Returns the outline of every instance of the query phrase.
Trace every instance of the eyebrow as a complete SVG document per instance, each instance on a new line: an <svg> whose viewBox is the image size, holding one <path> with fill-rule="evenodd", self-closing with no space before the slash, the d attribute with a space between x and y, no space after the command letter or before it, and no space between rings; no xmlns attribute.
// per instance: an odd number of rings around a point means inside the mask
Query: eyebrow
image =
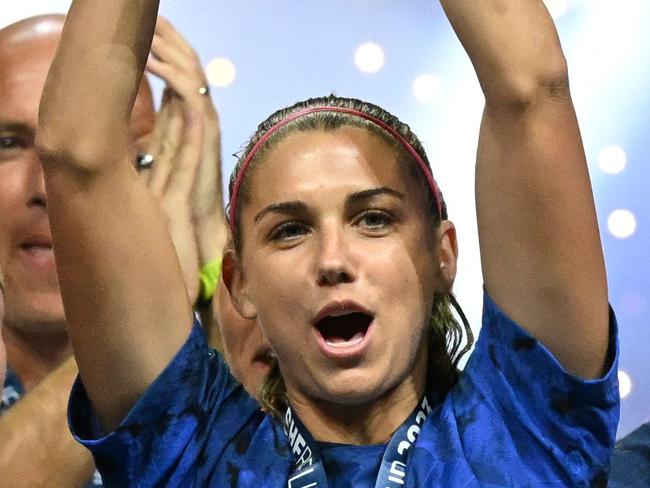
<svg viewBox="0 0 650 488"><path fill-rule="evenodd" d="M34 130L26 124L19 122L9 122L0 120L0 131L7 132L14 132L24 134L33 134Z"/></svg>
<svg viewBox="0 0 650 488"><path fill-rule="evenodd" d="M371 189L359 191L354 193L347 198L346 205L348 206L360 203L378 196L387 195L397 198L404 201L405 195L400 192L389 187L380 187Z"/></svg>
<svg viewBox="0 0 650 488"><path fill-rule="evenodd" d="M254 218L254 222L258 222L266 215L270 213L295 214L307 212L308 209L306 203L299 201L289 201L271 204L260 211ZM359 191L352 194L346 199L346 206L352 206L363 202L378 196L385 195L389 195L401 200L405 199L405 195L389 187L381 187Z"/></svg>
<svg viewBox="0 0 650 488"><path fill-rule="evenodd" d="M306 204L300 201L286 201L288 202L283 202L272 204L266 207L257 214L254 219L254 222L258 222L260 220L269 213L273 213L294 214L302 212L306 212L307 208Z"/></svg>

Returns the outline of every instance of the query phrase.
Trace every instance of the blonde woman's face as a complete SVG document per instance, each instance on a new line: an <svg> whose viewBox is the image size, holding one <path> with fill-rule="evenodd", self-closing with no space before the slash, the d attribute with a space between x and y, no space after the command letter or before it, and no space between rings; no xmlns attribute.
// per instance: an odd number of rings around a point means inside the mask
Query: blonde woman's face
<svg viewBox="0 0 650 488"><path fill-rule="evenodd" d="M380 138L361 129L347 127L334 131L314 131L290 134L269 151L251 174L250 201L241 211L243 244L239 277L235 281L234 291L241 310L249 319L258 319L276 355L290 395L349 405L371 401L417 375L423 377L426 366L425 333L436 287L437 251L437 232L427 211L426 196L403 163L396 160L393 149Z"/></svg>

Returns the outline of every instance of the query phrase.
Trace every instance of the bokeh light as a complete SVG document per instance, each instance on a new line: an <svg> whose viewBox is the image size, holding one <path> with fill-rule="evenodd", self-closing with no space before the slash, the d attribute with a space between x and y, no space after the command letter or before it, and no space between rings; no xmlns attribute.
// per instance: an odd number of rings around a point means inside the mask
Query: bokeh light
<svg viewBox="0 0 650 488"><path fill-rule="evenodd" d="M637 224L636 218L632 212L626 209L618 209L611 212L607 222L609 232L615 237L622 239L629 238L635 233Z"/></svg>
<svg viewBox="0 0 650 488"><path fill-rule="evenodd" d="M384 67L385 57L383 49L379 45L369 42L363 44L356 50L355 57L355 63L359 70L365 73L375 73L379 71Z"/></svg>
<svg viewBox="0 0 650 488"><path fill-rule="evenodd" d="M614 145L606 146L598 153L598 164L601 170L610 174L617 174L623 171L627 164L627 155L622 147Z"/></svg>
<svg viewBox="0 0 650 488"><path fill-rule="evenodd" d="M440 99L442 91L442 83L438 77L433 74L422 74L415 79L412 86L412 91L414 96L419 102L431 104L436 102Z"/></svg>
<svg viewBox="0 0 650 488"><path fill-rule="evenodd" d="M232 61L226 58L220 57L212 60L206 67L206 75L210 85L223 88L232 84L236 78L236 68Z"/></svg>
<svg viewBox="0 0 650 488"><path fill-rule="evenodd" d="M622 399L627 398L631 394L633 386L631 378L628 373L622 370L619 370L618 374L619 388L619 392Z"/></svg>

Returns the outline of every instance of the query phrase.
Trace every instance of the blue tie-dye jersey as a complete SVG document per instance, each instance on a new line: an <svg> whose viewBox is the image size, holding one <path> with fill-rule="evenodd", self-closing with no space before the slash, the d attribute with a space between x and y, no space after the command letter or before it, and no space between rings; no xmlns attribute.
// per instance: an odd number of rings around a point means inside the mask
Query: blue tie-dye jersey
<svg viewBox="0 0 650 488"><path fill-rule="evenodd" d="M483 326L477 345L458 383L428 417L411 452L407 473L407 487L604 486L619 415L616 322L612 312L610 320L610 367L603 379L586 381L569 375L543 346L512 321L486 296L484 301ZM102 437L82 384L77 382L72 395L69 414L73 432L92 451L107 486L224 487L285 487L292 462L282 425L261 412L258 405L232 377L222 359L208 348L201 329L196 324L186 344L113 433ZM328 445L322 451L331 487L373 487L381 458L380 448Z"/></svg>

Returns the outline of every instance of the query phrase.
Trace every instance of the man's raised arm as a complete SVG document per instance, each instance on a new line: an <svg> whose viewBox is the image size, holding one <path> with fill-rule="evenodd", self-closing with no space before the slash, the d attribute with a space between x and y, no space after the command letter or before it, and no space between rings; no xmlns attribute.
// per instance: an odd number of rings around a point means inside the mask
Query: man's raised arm
<svg viewBox="0 0 650 488"><path fill-rule="evenodd" d="M582 142L569 91L567 66L553 22L542 0L441 0L441 4L473 63L486 98L477 158L476 193L482 265L487 292L507 313L545 344L568 370L580 376L593 378L603 373L608 341L608 302L605 270L592 194Z"/></svg>
<svg viewBox="0 0 650 488"><path fill-rule="evenodd" d="M84 384L106 430L114 428L142 393L168 363L187 337L192 319L192 313L179 265L158 205L137 176L128 144L128 121L150 48L158 6L158 0L73 1L45 89L40 109L37 143L42 156L55 254L70 336Z"/></svg>

